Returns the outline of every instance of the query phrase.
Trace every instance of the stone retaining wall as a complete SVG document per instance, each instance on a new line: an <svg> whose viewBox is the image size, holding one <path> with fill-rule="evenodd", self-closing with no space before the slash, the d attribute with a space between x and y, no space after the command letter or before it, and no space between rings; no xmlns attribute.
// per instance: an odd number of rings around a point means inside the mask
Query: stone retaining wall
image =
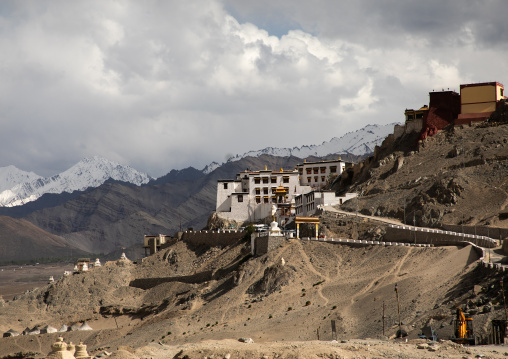
<svg viewBox="0 0 508 359"><path fill-rule="evenodd" d="M225 246L233 244L239 241L245 235L245 231L229 230L220 230L216 231L187 231L183 232L182 237L182 241L197 245L204 244L208 245L212 247L217 246Z"/></svg>
<svg viewBox="0 0 508 359"><path fill-rule="evenodd" d="M508 229L505 228L491 227L484 226L448 225L445 224L441 226L443 230L449 231L453 231L462 233L491 237L489 238L499 239L508 238Z"/></svg>
<svg viewBox="0 0 508 359"><path fill-rule="evenodd" d="M467 234L449 231L445 231L436 229L430 229L408 226L389 225L386 230L385 241L394 241L398 242L443 245L454 245L459 244L462 242L470 242L482 247L493 248L498 245L498 241L489 237L471 234Z"/></svg>

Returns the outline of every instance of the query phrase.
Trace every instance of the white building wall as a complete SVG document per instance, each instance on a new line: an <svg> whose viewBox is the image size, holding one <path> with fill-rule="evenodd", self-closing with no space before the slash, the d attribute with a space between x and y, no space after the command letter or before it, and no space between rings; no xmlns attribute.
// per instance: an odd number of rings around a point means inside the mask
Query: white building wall
<svg viewBox="0 0 508 359"><path fill-rule="evenodd" d="M330 175L339 176L344 171L346 166L346 162L339 160L335 161L308 162L298 165L298 167L300 178L300 184L306 186L310 186L313 188L320 188L327 183L328 179Z"/></svg>
<svg viewBox="0 0 508 359"><path fill-rule="evenodd" d="M230 197L232 193L241 192L241 182L234 180L228 181L218 181L217 189L216 212L225 212L230 211L231 205L231 201Z"/></svg>
<svg viewBox="0 0 508 359"><path fill-rule="evenodd" d="M287 189L287 195L286 202L290 204L296 194L307 192L311 190L311 186L300 186L298 171L276 171L264 170L266 171L244 172L238 174L236 180L225 181L223 180L218 181L216 212L221 218L245 222L255 222L263 219L271 215L271 210L273 202L274 192L277 187L281 186ZM242 202L237 200L241 194ZM223 188L225 183L227 183L227 188Z"/></svg>

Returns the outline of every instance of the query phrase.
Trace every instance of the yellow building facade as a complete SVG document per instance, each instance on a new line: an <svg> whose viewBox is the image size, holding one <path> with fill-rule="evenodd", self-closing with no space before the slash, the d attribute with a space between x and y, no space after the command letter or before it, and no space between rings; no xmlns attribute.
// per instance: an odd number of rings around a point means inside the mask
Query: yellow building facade
<svg viewBox="0 0 508 359"><path fill-rule="evenodd" d="M480 83L460 85L461 107L461 115L470 114L492 112L496 111L496 105L498 101L505 98L504 93L504 86L497 82L490 82L486 83Z"/></svg>

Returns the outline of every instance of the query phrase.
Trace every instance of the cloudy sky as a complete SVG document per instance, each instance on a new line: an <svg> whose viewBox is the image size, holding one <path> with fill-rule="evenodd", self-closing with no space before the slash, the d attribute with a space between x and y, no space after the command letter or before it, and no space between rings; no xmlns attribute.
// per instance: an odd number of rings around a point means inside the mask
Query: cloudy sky
<svg viewBox="0 0 508 359"><path fill-rule="evenodd" d="M0 166L11 165L46 176L63 171L84 157L99 155L156 176L188 166L202 168L212 161L222 162L230 155L271 146L289 147L320 143L370 124L383 124L402 121L404 108L415 108L428 103L428 91L449 88L458 91L461 83L496 81L508 84L508 28L506 0L366 0L344 1L305 0L109 1L86 1L2 0L0 4Z"/></svg>

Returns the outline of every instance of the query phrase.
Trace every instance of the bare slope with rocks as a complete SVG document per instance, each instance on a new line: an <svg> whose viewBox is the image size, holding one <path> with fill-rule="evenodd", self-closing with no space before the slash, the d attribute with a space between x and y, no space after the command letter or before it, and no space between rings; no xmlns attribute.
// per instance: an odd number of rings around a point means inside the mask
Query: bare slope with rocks
<svg viewBox="0 0 508 359"><path fill-rule="evenodd" d="M409 247L375 247L355 248L328 243L288 240L270 254L254 258L250 256L248 243L241 241L231 246L219 247L195 246L180 241L137 264L122 259L90 271L62 278L53 284L31 290L0 307L0 330L4 332L12 328L20 332L27 327L50 325L58 328L63 324L86 321L95 331L62 333L66 341L84 341L93 353L107 348L110 352L128 345L134 358L144 357L135 351L153 342L171 345L247 337L259 342L316 340L318 327L321 340L332 340L330 320L337 320L338 339L349 340L356 338L383 338L382 312L385 305L385 336L392 336L398 328L397 307L393 288L397 282L400 295L401 321L413 339L424 325L431 325L443 339L452 333L451 321L457 306L466 304L477 309L475 324L478 336L487 332L489 320L502 314L497 277L483 271L477 264L478 254L470 247L413 248ZM57 334L0 339L0 356L22 351L48 352Z"/></svg>
<svg viewBox="0 0 508 359"><path fill-rule="evenodd" d="M508 228L508 124L487 125L483 123L472 126L459 126L442 131L416 146L416 138L410 136L394 141L389 137L377 151L374 156L364 162L362 170L342 178L342 188L337 183L336 188L360 193L359 199L347 202L342 208L355 212L357 205L361 213L397 218L407 223L422 226L438 226L444 224L484 225Z"/></svg>

